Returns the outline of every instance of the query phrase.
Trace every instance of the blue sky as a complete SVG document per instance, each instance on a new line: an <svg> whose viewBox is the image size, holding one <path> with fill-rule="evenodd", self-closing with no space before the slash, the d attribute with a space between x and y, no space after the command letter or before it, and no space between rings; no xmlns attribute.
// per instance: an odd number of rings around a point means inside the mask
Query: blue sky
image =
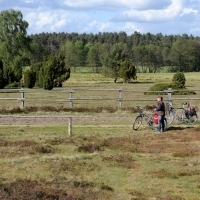
<svg viewBox="0 0 200 200"><path fill-rule="evenodd" d="M13 0L0 0L0 11L11 9L19 10L22 12L24 19L29 23L28 34L59 32L65 32L69 33L73 32L80 33L116 32L124 31L129 35L137 31L141 33L145 33L149 32L153 34L162 33L163 35L178 34L180 35L185 34L197 36L200 36L200 0Z"/></svg>

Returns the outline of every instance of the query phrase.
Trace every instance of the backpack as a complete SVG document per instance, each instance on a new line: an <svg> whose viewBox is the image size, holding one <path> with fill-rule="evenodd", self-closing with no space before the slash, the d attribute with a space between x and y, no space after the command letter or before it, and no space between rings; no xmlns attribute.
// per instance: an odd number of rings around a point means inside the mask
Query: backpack
<svg viewBox="0 0 200 200"><path fill-rule="evenodd" d="M191 107L189 111L189 116L193 116L196 115L196 111L194 107Z"/></svg>
<svg viewBox="0 0 200 200"><path fill-rule="evenodd" d="M185 112L185 114L188 119L193 116L196 115L196 111L194 107L190 106L190 108L189 106Z"/></svg>

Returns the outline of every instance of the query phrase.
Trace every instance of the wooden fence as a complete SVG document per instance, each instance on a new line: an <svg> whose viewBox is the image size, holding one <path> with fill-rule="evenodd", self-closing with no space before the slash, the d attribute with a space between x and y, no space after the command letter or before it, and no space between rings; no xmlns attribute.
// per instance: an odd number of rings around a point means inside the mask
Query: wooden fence
<svg viewBox="0 0 200 200"><path fill-rule="evenodd" d="M25 119L30 118L68 118L68 135L71 136L72 136L72 119L75 118L90 118L93 116L69 116L53 115L39 115L41 116L37 115L39 116L23 115L0 115L0 118L27 118Z"/></svg>
<svg viewBox="0 0 200 200"><path fill-rule="evenodd" d="M121 89L87 89L87 91L90 94L95 91L102 91L106 92L107 96L105 97L98 97L100 96L92 97L85 97L77 96L76 98L75 94L79 93L81 91L85 93L86 89L70 89L70 90L48 91L43 91L41 92L46 92L50 94L54 94L51 96L54 96L55 92L60 92L65 94L69 94L67 98L59 99L53 99L49 98L45 99L37 99L37 101L46 103L49 102L61 102L65 103L68 102L68 107L73 108L74 108L74 102L79 101L86 101L87 103L90 101L100 101L101 104L103 100L108 101L116 101L119 109L120 109L124 106L122 102L133 102L140 101L138 102L144 101L148 102L152 101L155 102L155 94L152 98L152 95L141 95L140 98L130 98L129 93L133 93L135 97L140 93L144 93L144 91L125 90ZM33 99L27 98L31 95L29 94L34 92L34 90L28 91L28 93L25 89L21 88L21 89L7 89L0 90L0 94L1 94L0 100L5 101L10 101L10 100L19 102L19 106L21 109L25 108L26 102L32 101L36 101L36 99ZM0 115L0 118L68 118L68 135L72 137L72 122L73 118L89 118L93 116L75 116L55 115L57 116L49 115L34 116L28 115ZM170 101L171 103L177 100L186 101L194 101L194 99L197 103L200 99L199 94L194 97L194 96L179 97L177 98L172 92L176 92L170 88L167 89L169 90L152 92L155 93L161 93L161 92L166 94L165 101ZM18 95L14 98L1 97L6 93L8 93L12 94L14 93ZM113 94L117 94L115 98L109 93L114 92ZM35 90L36 93L39 90ZM8 96L10 95L5 95Z"/></svg>
<svg viewBox="0 0 200 200"><path fill-rule="evenodd" d="M27 98L31 92L31 91L27 92L25 89L21 88L22 89L1 89L0 92L1 94L6 93L17 93L20 95L17 97L13 98L9 98L1 97L0 100L7 101L11 100L15 100L19 102L19 106L21 109L25 108L26 102L30 101L45 102L61 102L65 103L68 102L68 107L70 108L74 108L74 102L79 101L88 101L86 102L95 101L101 102L104 101L116 101L119 109L123 108L123 102L132 102L137 101L139 102L144 101L151 102L149 101L154 101L155 103L155 97L151 98L147 98L148 95L145 95L140 98L130 98L124 93L134 93L135 97L139 93L143 93L144 95L144 91L127 90L119 89L78 89L60 90L56 92L68 93L68 97L67 98L59 99L54 99L50 98L46 99L39 99L39 98L32 100L34 99ZM193 100L199 101L200 97L199 96L191 97L192 96L180 97L176 98L176 96L173 96L173 92L177 91L178 90L173 90L169 87L168 90L160 91L152 91L154 92L147 91L146 93L165 93L167 98L163 98L167 101L173 102L175 100L180 100L184 101ZM75 92L76 94L80 92L81 91L86 91L92 94L92 92L97 91L103 91L109 94L107 97L76 97L74 96ZM110 92L115 92L117 97L109 96ZM53 93L53 91L48 91L50 93ZM47 91L43 91L43 92L47 92ZM26 98L25 96L26 93Z"/></svg>

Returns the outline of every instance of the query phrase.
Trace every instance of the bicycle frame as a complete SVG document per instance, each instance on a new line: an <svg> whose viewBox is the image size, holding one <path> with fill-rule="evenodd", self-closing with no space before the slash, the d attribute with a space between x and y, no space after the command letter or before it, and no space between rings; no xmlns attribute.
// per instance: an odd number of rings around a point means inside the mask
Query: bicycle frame
<svg viewBox="0 0 200 200"><path fill-rule="evenodd" d="M133 129L136 130L141 126L143 120L145 120L145 121L147 124L151 129L155 129L157 127L154 127L158 125L154 123L153 113L153 111L151 116L150 116L145 113L144 114L144 109L140 108L142 107L137 106L138 109L140 109L139 114L140 115L137 115L133 123ZM166 122L166 119L165 120Z"/></svg>
<svg viewBox="0 0 200 200"><path fill-rule="evenodd" d="M144 114L145 109L141 108L142 107L137 106L138 109L140 109L139 115L137 115L143 118L141 119L144 119L147 123L148 125L148 122L151 122L149 121L153 122L153 116L148 116L145 112Z"/></svg>
<svg viewBox="0 0 200 200"><path fill-rule="evenodd" d="M188 122L188 119L185 114L186 109L182 108L177 108L172 110L174 110L173 113L174 111L174 115L178 121L180 121L186 123ZM176 112L176 109L182 109L182 111L180 115L179 116Z"/></svg>
<svg viewBox="0 0 200 200"><path fill-rule="evenodd" d="M187 117L185 113L187 110L188 109L184 107L189 105L187 104L189 103L182 103L183 107L179 108L173 108L172 104L169 102L168 101L167 106L166 114L168 125L172 123L174 120L175 117L179 122L182 122L188 124L192 124L197 123L195 122L199 119L198 118L197 114L189 117ZM177 110L182 110L181 114L179 116L176 111Z"/></svg>
<svg viewBox="0 0 200 200"><path fill-rule="evenodd" d="M147 123L152 120L152 117L151 117L146 114L142 112L138 115L141 116Z"/></svg>

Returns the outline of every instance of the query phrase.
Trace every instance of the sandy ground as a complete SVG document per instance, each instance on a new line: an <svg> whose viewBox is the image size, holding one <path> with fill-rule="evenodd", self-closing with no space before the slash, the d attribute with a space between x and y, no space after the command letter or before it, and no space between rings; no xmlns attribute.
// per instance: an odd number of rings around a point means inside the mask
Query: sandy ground
<svg viewBox="0 0 200 200"><path fill-rule="evenodd" d="M19 115L16 117L9 115L11 116L4 117L0 117L0 125L52 125L68 123L69 119L68 117L64 117L60 116L59 117L55 117L55 115L48 115L45 117L42 116L38 118L33 115L32 116L34 117L18 117L21 115ZM134 116L133 117L129 116L122 116L124 117L118 116L84 116L82 117L72 117L72 122L92 122L104 122L113 121L117 122L128 121L133 122Z"/></svg>

